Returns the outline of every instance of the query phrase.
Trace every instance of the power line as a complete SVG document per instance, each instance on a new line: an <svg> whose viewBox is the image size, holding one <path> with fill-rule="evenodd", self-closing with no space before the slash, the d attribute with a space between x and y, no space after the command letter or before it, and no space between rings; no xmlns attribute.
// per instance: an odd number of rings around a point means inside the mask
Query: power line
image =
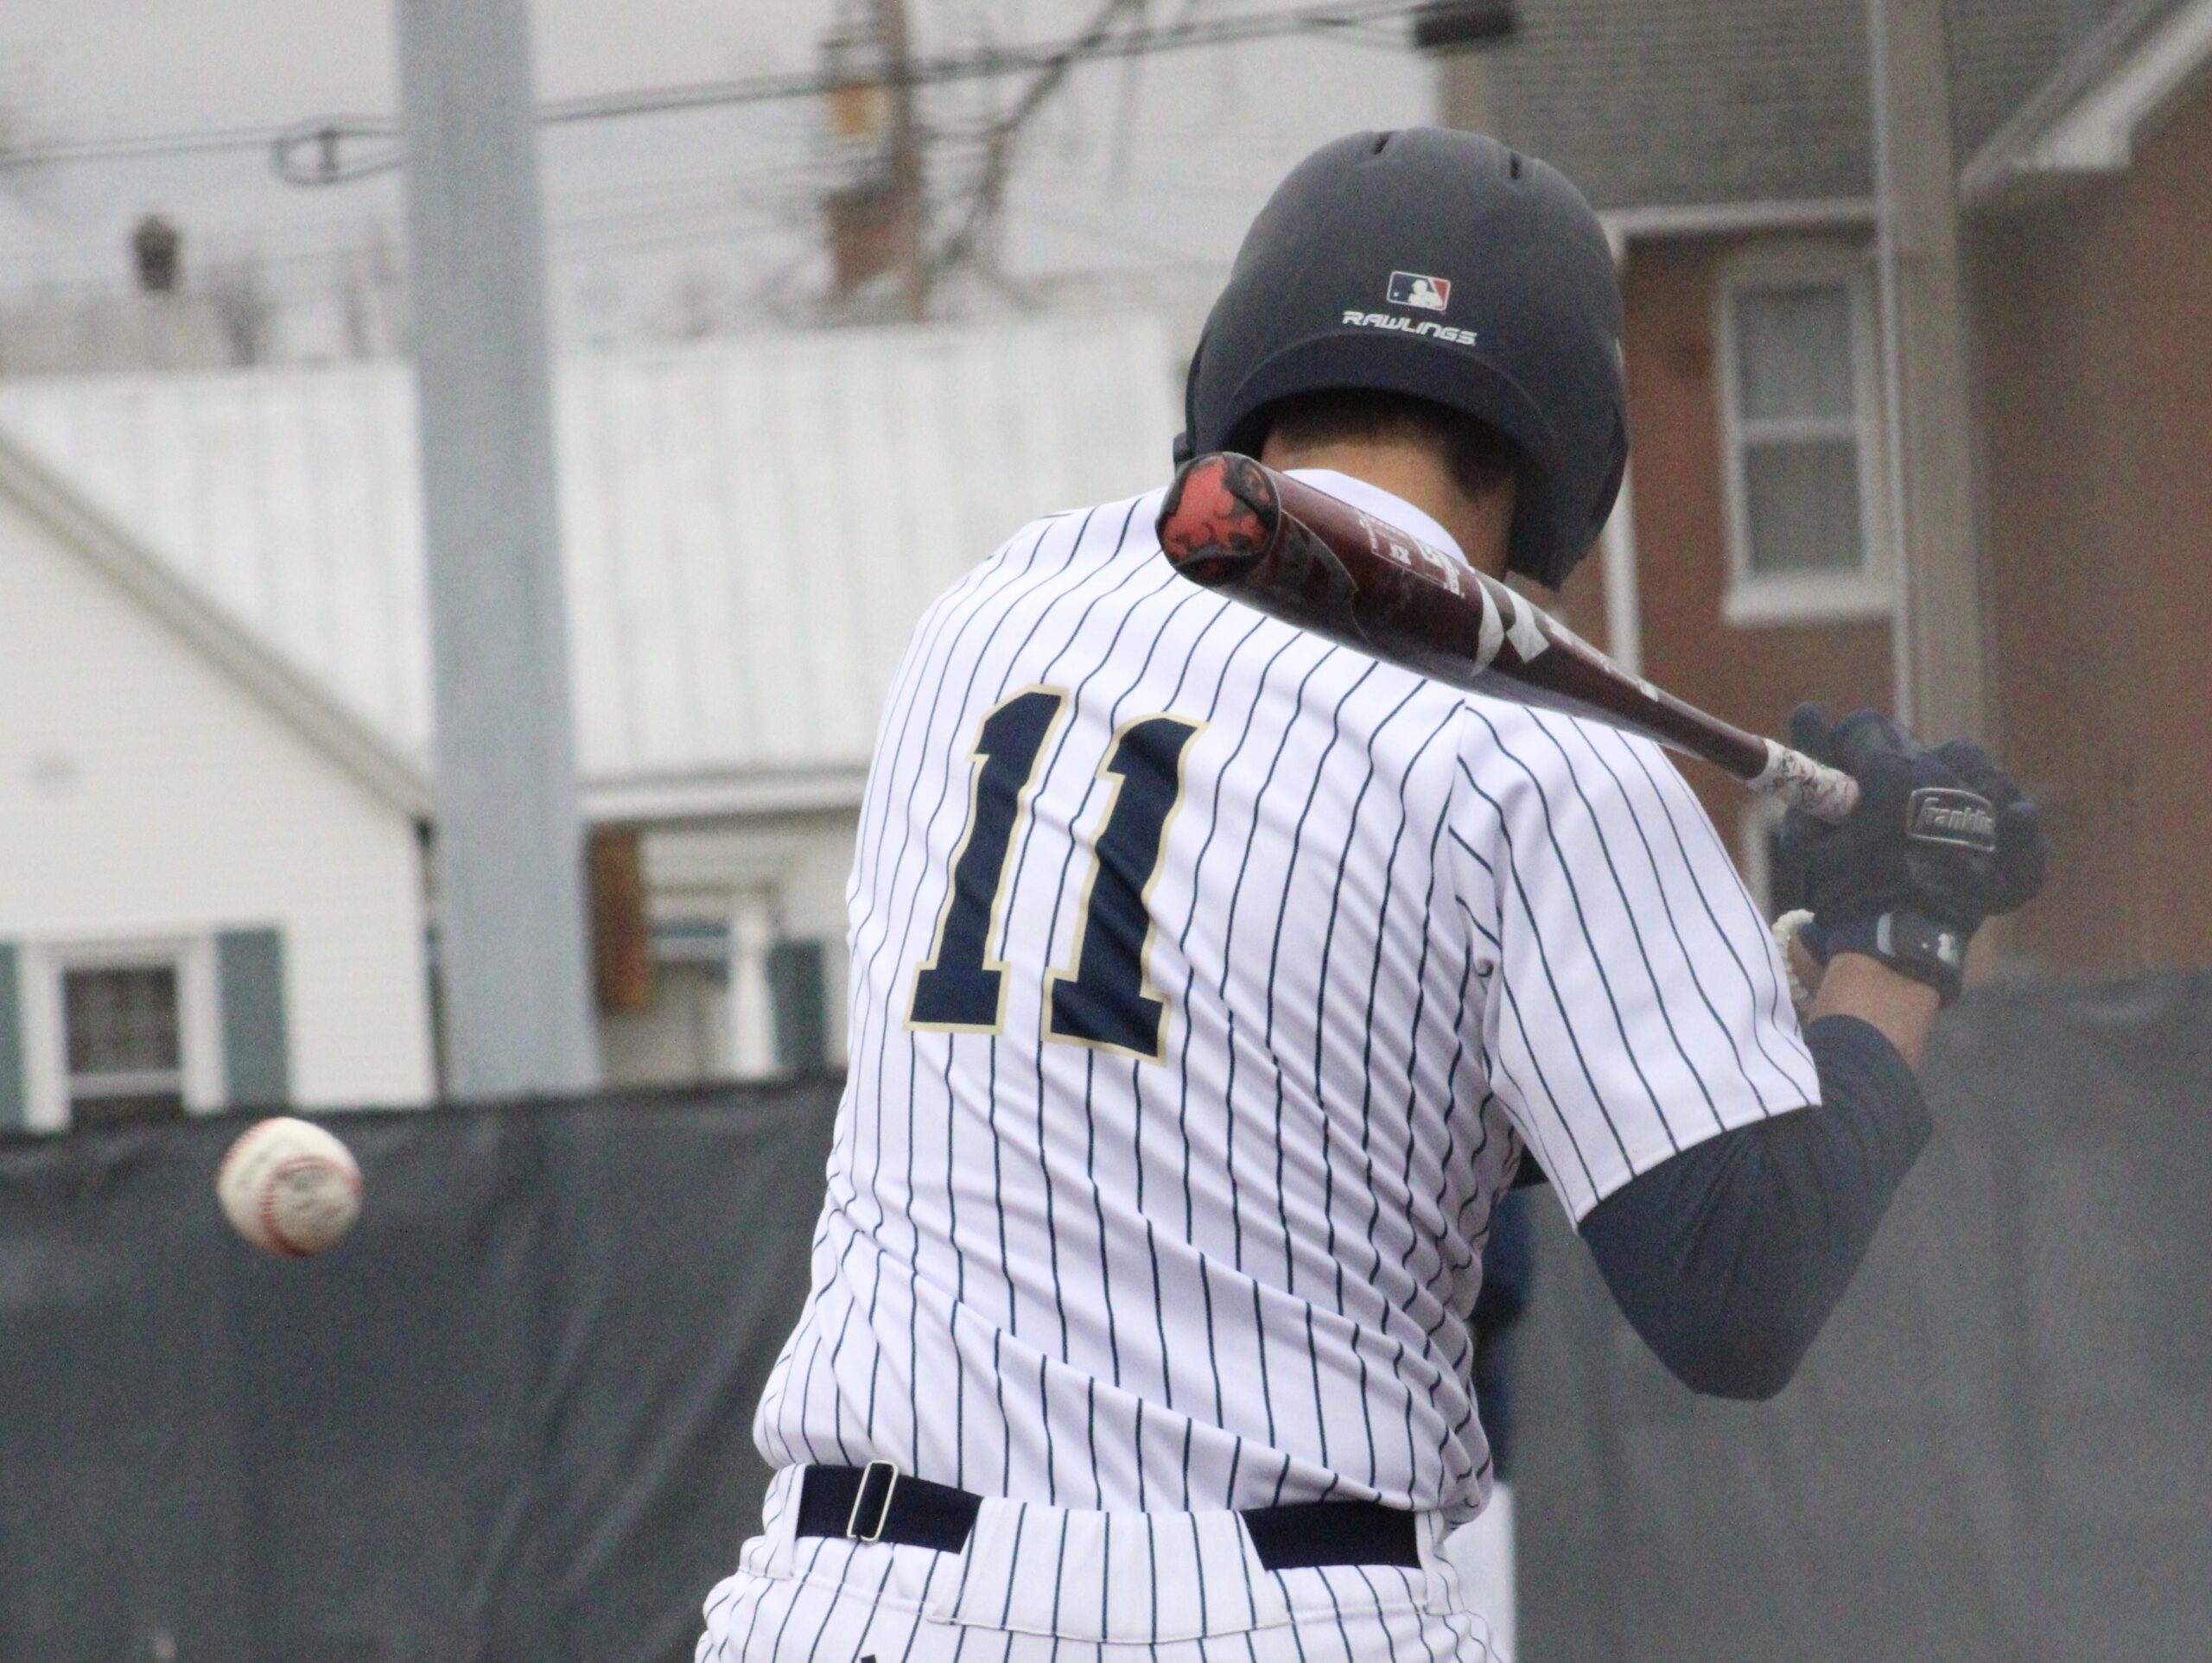
<svg viewBox="0 0 2212 1663"><path fill-rule="evenodd" d="M1338 0L1335 3L1204 19L1185 17L1172 23L1137 28L1103 38L1079 36L1052 42L986 48L964 54L914 60L895 83L920 87L1051 69L1067 60L1108 60L1215 45L1234 44L1309 31L1325 32L1413 14L1421 10L1421 0ZM558 101L546 105L541 119L554 124L817 96L849 83L850 79L811 70L668 86Z"/></svg>
<svg viewBox="0 0 2212 1663"><path fill-rule="evenodd" d="M175 157L269 149L293 130L288 127L242 127L68 141L11 147L0 154L0 171L45 164Z"/></svg>
<svg viewBox="0 0 2212 1663"><path fill-rule="evenodd" d="M742 232L785 226L793 219L786 204L747 196L719 203L675 203L622 212L549 219L546 229L551 254L556 263L622 252L729 241ZM0 256L0 302L29 298L110 295L117 294L121 273L110 270L106 246L86 244L42 257ZM272 249L254 242L242 244L213 265L247 265L289 289L319 284L324 276L342 274L377 251L367 239L351 242L319 238L303 246Z"/></svg>
<svg viewBox="0 0 2212 1663"><path fill-rule="evenodd" d="M965 54L914 60L896 84L919 88L1052 70L1065 63L1109 60L1308 34L1327 38L1373 40L1373 25L1421 12L1424 0L1338 0L1332 3L1205 18L1185 14L1173 22L1132 29L1107 36L986 48ZM386 117L332 116L279 126L263 125L55 142L0 151L0 172L42 164L73 164L265 150L280 176L302 184L337 183L389 170L401 164L397 120ZM566 125L822 97L852 80L816 68L546 101L537 116L543 125ZM348 156L347 147L368 147L365 153Z"/></svg>
<svg viewBox="0 0 2212 1663"><path fill-rule="evenodd" d="M752 206L818 191L833 175L825 162L811 156L791 155L714 169L698 169L618 181L607 180L549 188L546 193L547 228L555 233L592 226L610 217L626 220L652 214ZM280 261L340 252L374 227L391 228L381 213L364 218L323 217L291 222L194 220L194 242L232 257ZM112 262L115 238L107 229L94 233L41 238L35 246L0 245L0 270L56 263L105 269ZM947 143L957 150L970 142L957 138Z"/></svg>

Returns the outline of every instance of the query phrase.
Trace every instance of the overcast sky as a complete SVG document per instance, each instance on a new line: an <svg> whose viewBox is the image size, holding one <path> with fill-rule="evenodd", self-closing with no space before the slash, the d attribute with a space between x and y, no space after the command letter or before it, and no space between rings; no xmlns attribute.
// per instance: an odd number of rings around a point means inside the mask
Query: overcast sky
<svg viewBox="0 0 2212 1663"><path fill-rule="evenodd" d="M1017 273L1224 262L1271 184L1308 149L1344 130L1433 118L1434 73L1409 51L1306 36L1084 68L1032 134L1008 211L1006 260ZM31 143L283 123L340 111L383 115L396 110L390 0L11 0L0 10L0 90ZM542 149L556 307L568 319L628 304L690 272L742 299L810 253L823 157L820 108L803 102L554 130ZM11 200L0 197L0 296L42 284L104 282L121 269L120 237L137 213L159 205L185 224L188 257L256 255L286 284L324 282L334 250L353 248L401 211L394 179L312 191L276 182L258 154L188 160L55 163L17 178ZM811 66L833 0L538 0L533 10L538 94L547 98ZM909 0L922 51L1063 37L1091 12L1096 0ZM957 130L1012 93L1003 86L935 90L924 112L934 127ZM1280 10L1287 0L1195 0L1198 11ZM1153 0L1156 17L1175 16L1193 0ZM945 154L939 178L957 169L957 146Z"/></svg>

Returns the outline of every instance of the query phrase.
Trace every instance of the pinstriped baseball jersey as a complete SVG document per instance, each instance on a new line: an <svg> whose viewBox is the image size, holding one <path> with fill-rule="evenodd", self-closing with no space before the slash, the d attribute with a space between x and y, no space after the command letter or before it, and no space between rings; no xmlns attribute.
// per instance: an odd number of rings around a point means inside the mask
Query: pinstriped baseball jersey
<svg viewBox="0 0 2212 1663"><path fill-rule="evenodd" d="M949 592L920 623L889 702L867 793L852 882L850 1059L805 1310L766 1389L755 1436L772 1463L892 1462L932 1480L1058 1507L1198 1510L1349 1497L1465 1517L1488 1493L1487 1450L1470 1387L1471 1322L1491 1209L1532 1150L1573 1217L1673 1151L1818 1097L1772 940L1688 789L1655 748L1605 728L1451 690L1294 631L1177 578L1152 536L1158 493L1033 524ZM1433 519L1358 480L1302 475L1442 549L1454 546Z"/></svg>

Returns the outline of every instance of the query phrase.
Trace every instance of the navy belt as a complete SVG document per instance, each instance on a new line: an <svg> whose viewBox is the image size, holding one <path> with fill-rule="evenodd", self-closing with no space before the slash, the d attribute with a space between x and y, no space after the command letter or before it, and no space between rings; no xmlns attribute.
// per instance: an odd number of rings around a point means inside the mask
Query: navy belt
<svg viewBox="0 0 2212 1663"><path fill-rule="evenodd" d="M970 1492L899 1473L892 1462L878 1460L863 1468L809 1466L803 1474L796 1533L801 1537L822 1537L924 1547L944 1552L961 1552L972 1533L982 1498ZM1351 1501L1286 1505L1244 1510L1241 1514L1261 1564L1267 1570L1380 1565L1419 1568L1418 1531L1414 1514L1371 1501Z"/></svg>

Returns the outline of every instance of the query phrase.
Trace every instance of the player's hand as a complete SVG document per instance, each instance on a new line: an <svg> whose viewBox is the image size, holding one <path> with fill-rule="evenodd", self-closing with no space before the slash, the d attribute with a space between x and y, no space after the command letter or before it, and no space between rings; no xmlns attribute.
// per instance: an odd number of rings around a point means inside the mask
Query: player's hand
<svg viewBox="0 0 2212 1663"><path fill-rule="evenodd" d="M2017 911L2036 897L2044 882L2049 846L2040 827L2037 807L1981 746L1969 739L1954 739L1937 747L1935 755L1974 791L1992 803L1998 824L1994 885L1985 916L1999 916Z"/></svg>
<svg viewBox="0 0 2212 1663"><path fill-rule="evenodd" d="M1859 710L1832 726L1809 704L1792 714L1792 739L1797 748L1852 775L1860 786L1860 804L1841 825L1830 825L1794 810L1784 822L1783 846L1801 863L1815 926L1806 933L1806 945L1823 962L1834 950L1865 950L1955 998L1966 941L1988 916L2023 906L2041 887L2047 851L2033 805L1979 745L1959 739L1931 751L1898 724L1871 710Z"/></svg>

